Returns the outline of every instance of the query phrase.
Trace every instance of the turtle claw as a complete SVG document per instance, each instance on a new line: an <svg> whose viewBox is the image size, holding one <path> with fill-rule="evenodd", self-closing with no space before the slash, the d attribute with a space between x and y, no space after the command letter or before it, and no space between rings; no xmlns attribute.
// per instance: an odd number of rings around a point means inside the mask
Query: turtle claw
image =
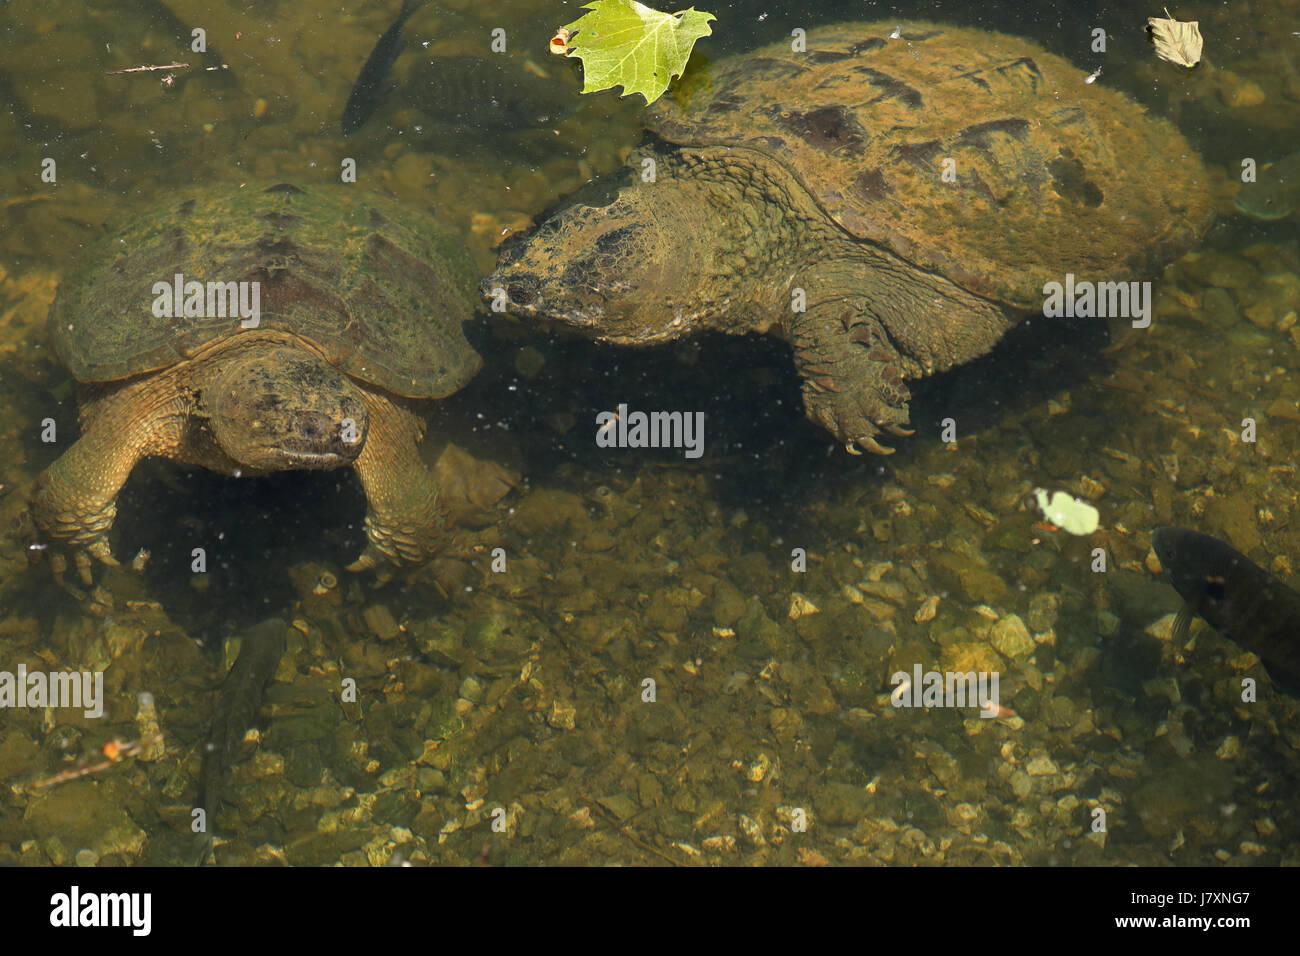
<svg viewBox="0 0 1300 956"><path fill-rule="evenodd" d="M889 455L894 454L895 449L881 445L872 436L861 436L853 441L864 449L875 454L884 455Z"/></svg>
<svg viewBox="0 0 1300 956"><path fill-rule="evenodd" d="M79 550L74 553L74 562L77 568L79 579L87 587L93 586L94 581L91 569L92 567L91 556L85 551Z"/></svg>
<svg viewBox="0 0 1300 956"><path fill-rule="evenodd" d="M79 552L77 558L78 567L82 567L83 561L88 568L90 564L90 555L105 565L113 567L120 567L120 562L112 556L108 542L104 539L100 538L91 543L84 552Z"/></svg>
<svg viewBox="0 0 1300 956"><path fill-rule="evenodd" d="M353 562L346 567L347 571L355 573L371 570L375 571L375 586L382 586L390 581L394 575L394 569L390 558L377 550L372 545L368 545L361 555Z"/></svg>
<svg viewBox="0 0 1300 956"><path fill-rule="evenodd" d="M346 566L346 570L350 572L356 573L368 570L377 566L377 563L370 553L369 548L353 562Z"/></svg>
<svg viewBox="0 0 1300 956"><path fill-rule="evenodd" d="M399 567L425 564L435 553L434 549L428 546L425 535L417 534L413 528L394 522L387 523L368 515L366 522L367 545L357 559L347 566L346 570L353 573L375 570L377 583L382 585L392 578L394 571ZM435 540L431 534L427 540Z"/></svg>
<svg viewBox="0 0 1300 956"><path fill-rule="evenodd" d="M97 563L107 567L121 567L120 562L113 557L106 535L88 540L50 538L42 536L28 548L32 564L39 563L42 556L48 557L51 573L57 585L79 597L85 596L67 577L70 570L75 570L76 580L88 589L95 585L94 570Z"/></svg>
<svg viewBox="0 0 1300 956"><path fill-rule="evenodd" d="M916 435L916 430L891 423L884 426L884 429L890 434L896 437L910 437Z"/></svg>

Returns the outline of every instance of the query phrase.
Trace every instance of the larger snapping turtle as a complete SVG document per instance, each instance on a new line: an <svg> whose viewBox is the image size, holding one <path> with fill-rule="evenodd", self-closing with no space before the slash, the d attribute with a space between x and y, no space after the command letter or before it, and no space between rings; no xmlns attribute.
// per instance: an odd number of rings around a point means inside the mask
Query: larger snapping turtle
<svg viewBox="0 0 1300 956"><path fill-rule="evenodd" d="M976 29L890 22L828 26L807 32L805 53L785 41L718 64L693 93L652 109L648 126L659 137L638 180L602 201L565 207L506 250L481 291L514 313L556 320L603 341L635 345L659 343L705 327L734 333L778 331L793 343L808 416L847 444L883 453L877 433L909 434L906 380L964 363L988 351L1025 312L1042 308L1046 283L1067 278L1116 282L1150 274L1193 245L1212 223L1212 206L1201 162L1177 130L1119 93L1086 81L1086 73L1026 40Z"/></svg>
<svg viewBox="0 0 1300 956"><path fill-rule="evenodd" d="M465 385L481 364L461 329L474 310L475 269L457 237L435 220L344 187L280 185L263 188L214 187L169 204L88 250L80 271L60 285L48 329L56 352L81 384L82 436L40 476L31 512L61 574L70 550L85 583L90 583L91 557L113 565L108 538L119 490L139 459L155 455L233 475L257 475L282 470L354 467L368 499L367 545L351 569L422 562L437 552L447 516L433 475L416 450L424 427L410 400L444 397ZM236 314L237 303L259 306L257 314Z"/></svg>

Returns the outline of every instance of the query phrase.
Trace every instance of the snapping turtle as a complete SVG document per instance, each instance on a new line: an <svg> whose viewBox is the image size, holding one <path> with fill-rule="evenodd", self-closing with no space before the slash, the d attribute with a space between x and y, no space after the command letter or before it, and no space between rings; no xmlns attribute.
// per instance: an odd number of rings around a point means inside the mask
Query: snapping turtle
<svg viewBox="0 0 1300 956"><path fill-rule="evenodd" d="M792 52L788 40L718 63L697 90L652 109L648 125L656 137L640 180L593 204L571 203L502 251L497 270L480 285L498 310L556 320L599 340L630 345L656 344L704 327L735 333L777 331L793 343L807 414L854 450L889 452L874 435L909 435L906 380L958 365L987 352L1026 311L1042 308L1046 282L1078 278L1115 282L1149 274L1193 245L1212 222L1213 210L1202 165L1180 133L1119 93L1085 81L1085 72L1027 40L975 29L891 22L826 26L806 33L806 52Z"/></svg>
<svg viewBox="0 0 1300 956"><path fill-rule="evenodd" d="M115 565L108 541L119 491L138 460L156 455L236 476L297 469L355 468L367 496L366 547L350 569L423 562L435 553L447 518L431 471L416 449L424 429L409 400L448 396L469 381L481 363L461 329L473 312L476 272L460 241L437 221L406 211L394 202L338 187L277 185L266 188L213 187L173 204L89 249L80 271L60 285L48 322L53 347L80 384L82 436L40 476L32 505L33 522L54 551L54 570L61 576L70 550L84 582L90 583L91 557ZM250 318L236 313L236 301L260 307Z"/></svg>

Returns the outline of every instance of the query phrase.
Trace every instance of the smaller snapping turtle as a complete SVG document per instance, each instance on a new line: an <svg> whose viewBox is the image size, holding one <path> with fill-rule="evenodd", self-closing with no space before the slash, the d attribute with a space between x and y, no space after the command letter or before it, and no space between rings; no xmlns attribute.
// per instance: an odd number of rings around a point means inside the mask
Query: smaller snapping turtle
<svg viewBox="0 0 1300 956"><path fill-rule="evenodd" d="M891 22L838 24L807 31L805 49L793 51L789 40L719 62L705 81L654 106L648 124L659 140L643 154L640 180L594 202L574 201L502 251L498 268L480 287L496 309L559 322L603 342L652 346L705 328L732 333L771 332L790 340L802 378L805 412L849 448L885 453L877 434L910 435L907 381L960 365L988 352L1011 326L1044 304L1045 285L1073 276L1112 284L1154 274L1200 239L1214 218L1204 168L1179 131L1119 93L1085 81L1085 72L1027 40L969 28Z"/></svg>
<svg viewBox="0 0 1300 956"><path fill-rule="evenodd" d="M466 250L448 228L379 197L355 194L345 187L279 185L263 188L212 187L141 220L89 250L81 270L61 285L50 313L49 334L58 355L80 383L82 436L39 477L31 514L61 578L70 551L84 583L91 583L91 558L114 565L108 538L120 489L138 461L153 455L235 476L299 469L355 468L367 496L366 548L349 569L424 562L437 552L449 516L433 471L423 463L417 447L425 427L411 400L445 397L469 382L481 363L461 329L473 312L476 273ZM154 284L183 281L205 284L180 315L166 316ZM261 308L255 324L234 314L233 283L256 283Z"/></svg>

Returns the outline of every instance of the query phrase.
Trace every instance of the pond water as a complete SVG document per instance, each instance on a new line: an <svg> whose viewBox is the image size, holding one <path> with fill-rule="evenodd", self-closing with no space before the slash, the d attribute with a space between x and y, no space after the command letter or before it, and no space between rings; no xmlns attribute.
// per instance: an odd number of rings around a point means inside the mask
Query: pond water
<svg viewBox="0 0 1300 956"><path fill-rule="evenodd" d="M1300 117L1300 0L1260 0L1245 17L1208 2L1179 7L1204 35L1204 60L1192 69L1159 59L1131 6L1100 3L704 3L717 18L669 94L686 103L731 91L723 122L737 138L766 135L816 150L821 166L757 142L734 148L768 172L690 171L674 159L718 144L658 130L641 96L583 92L580 62L548 52L550 37L582 12L578 2L430 0L390 34L400 5L154 0L111 10L53 0L12 0L0 15L0 766L0 864L833 864L1276 865L1296 862L1300 701L1283 687L1300 668L1298 453L1300 446L1300 189L1294 183ZM257 217L187 217L186 201L291 183L290 218L322 195L408 214L454 246L466 341L482 368L443 389L390 400L376 362L407 369L414 353L363 338L404 318L452 334L461 324L419 272L401 272L415 294L351 316L345 374L427 425L420 456L373 486L349 466L238 477L176 461L175 446L211 448L215 373L232 355L137 359L175 343L184 320L150 321L145 293L183 261L146 252L173 233L204 250L198 264L278 255ZM614 271L570 244L539 279L586 309L570 322L526 316L517 274L502 313L477 285L555 211L645 190L647 157L698 200L654 221L667 249L657 280L683 292L659 307L645 285L627 300L665 327L691 309L709 263L728 274L698 334L619 344L593 340L620 312L590 307L643 265L635 245ZM826 316L830 300L882 321L901 351L911 436L877 435L894 454L853 454L803 406L876 372L812 356L790 287L848 263L807 314ZM99 442L64 487L93 496L122 455L130 464L107 542L120 565L50 573L66 542L41 531L29 508L38 480L85 435ZM395 237L391 221L344 229L332 216L274 266L328 294L378 277L357 236ZM428 561L355 573L345 569L367 545L366 511L390 493L399 519L426 504L421 482L432 473L455 527L412 532ZM1050 316L1041 271L1111 282L1149 280L1148 323ZM857 73L818 53L818 27L849 22L886 57L908 45L917 74ZM888 192L905 162L943 177L945 151L975 124L993 124L964 147L998 177L952 166L957 202ZM98 673L101 711L12 697L20 673ZM995 677L997 700L895 705L928 673ZM1058 152L1051 182L1013 165L1083 115L1108 129L1089 150ZM98 405L71 365L109 367L118 352L141 395L140 404ZM977 47L1013 94L952 93L935 79ZM635 447L634 413L661 411L701 427L692 446ZM774 43L790 81L730 89L737 59ZM1008 330L995 346L959 345L922 377L924 343L977 332L976 313ZM1151 533L1180 526L1231 545L1248 565L1195 538L1162 572ZM1096 507L1096 527L1030 504L1038 487ZM183 435L133 451L148 416L170 401ZM933 142L895 124L909 91L927 98ZM344 108L376 43L360 118L343 134ZM1081 214L1067 241L1041 227L1072 196ZM1151 172L1165 165L1204 171L1181 195ZM313 400L314 379L277 393L266 414ZM372 406L367 450L402 448ZM1202 601L1186 631L1174 580ZM1126 153L1121 126L1164 131ZM1150 200L1169 221L1134 232ZM965 297L938 319L937 287ZM1007 287L1036 305L1004 311ZM57 334L48 317L93 324ZM1119 94L1147 112L1116 113Z"/></svg>

